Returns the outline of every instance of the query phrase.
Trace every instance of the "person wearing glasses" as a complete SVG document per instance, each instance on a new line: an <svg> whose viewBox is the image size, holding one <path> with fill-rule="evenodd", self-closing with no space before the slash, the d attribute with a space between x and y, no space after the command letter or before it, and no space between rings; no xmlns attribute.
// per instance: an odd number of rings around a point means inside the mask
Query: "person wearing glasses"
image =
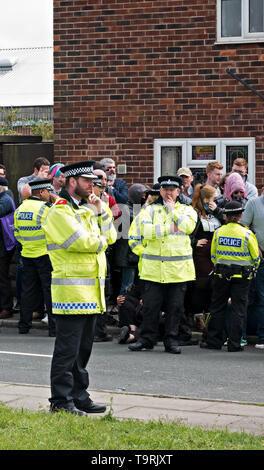
<svg viewBox="0 0 264 470"><path fill-rule="evenodd" d="M128 192L127 183L123 180L116 178L116 168L114 160L110 158L105 158L99 161L101 165L107 176L107 185L106 192L111 195L115 199L117 203L126 204L128 199Z"/></svg>

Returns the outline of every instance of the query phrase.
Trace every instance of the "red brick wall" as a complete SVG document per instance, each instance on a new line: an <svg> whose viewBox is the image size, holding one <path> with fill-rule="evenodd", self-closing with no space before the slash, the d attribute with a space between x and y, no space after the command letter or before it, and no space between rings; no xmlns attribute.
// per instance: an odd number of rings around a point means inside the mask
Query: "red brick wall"
<svg viewBox="0 0 264 470"><path fill-rule="evenodd" d="M153 182L153 150L155 138L256 137L257 185L264 181L264 163L263 100L227 74L226 69L230 68L260 92L264 93L264 44L259 43L251 44L215 45L216 35L216 0L139 0L76 0L66 1L54 0L55 78L55 159L67 162L93 158L97 160L107 156L116 159L117 163L126 163L128 169L127 182Z"/></svg>

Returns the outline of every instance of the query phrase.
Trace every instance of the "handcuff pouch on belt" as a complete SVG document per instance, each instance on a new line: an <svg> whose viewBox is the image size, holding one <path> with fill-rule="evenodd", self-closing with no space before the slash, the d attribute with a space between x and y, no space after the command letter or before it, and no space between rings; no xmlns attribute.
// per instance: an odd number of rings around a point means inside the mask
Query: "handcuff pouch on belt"
<svg viewBox="0 0 264 470"><path fill-rule="evenodd" d="M248 279L253 273L253 268L250 266L240 266L232 265L216 264L214 271L215 274L219 274L220 275L227 280L231 280L231 279L234 275L238 275L242 277L244 279Z"/></svg>

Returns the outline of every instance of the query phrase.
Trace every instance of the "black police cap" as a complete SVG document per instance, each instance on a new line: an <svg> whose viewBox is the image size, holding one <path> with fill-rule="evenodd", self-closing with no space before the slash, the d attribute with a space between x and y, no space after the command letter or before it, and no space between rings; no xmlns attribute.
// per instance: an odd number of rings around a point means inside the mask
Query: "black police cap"
<svg viewBox="0 0 264 470"><path fill-rule="evenodd" d="M93 174L93 166L96 162L92 160L89 161L83 161L64 166L59 170L65 175L66 179L67 177L76 176L81 176L87 178L97 178L97 176Z"/></svg>
<svg viewBox="0 0 264 470"><path fill-rule="evenodd" d="M160 194L160 185L159 183L155 183L152 188L147 190L146 193L147 195L151 195L155 196Z"/></svg>
<svg viewBox="0 0 264 470"><path fill-rule="evenodd" d="M28 183L31 188L31 190L46 189L50 190L51 191L53 189L52 184L52 179L39 179L41 178L28 182L30 183Z"/></svg>
<svg viewBox="0 0 264 470"><path fill-rule="evenodd" d="M244 210L243 206L237 201L232 201L227 203L223 211L224 213L228 215L229 214L238 214L243 212Z"/></svg>
<svg viewBox="0 0 264 470"><path fill-rule="evenodd" d="M162 188L171 187L179 188L182 186L183 182L182 178L179 176L174 176L176 175L170 176L166 175L168 176L162 176L158 178L158 181L160 185Z"/></svg>

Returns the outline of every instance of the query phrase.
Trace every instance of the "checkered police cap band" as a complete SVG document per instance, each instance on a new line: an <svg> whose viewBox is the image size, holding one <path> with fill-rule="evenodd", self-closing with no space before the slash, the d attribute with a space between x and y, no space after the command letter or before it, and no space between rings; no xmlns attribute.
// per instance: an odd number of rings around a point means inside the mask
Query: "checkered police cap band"
<svg viewBox="0 0 264 470"><path fill-rule="evenodd" d="M64 174L66 178L78 176L82 176L88 178L93 178L97 177L93 174L93 170L95 162L95 161L91 160L89 161L84 161L71 164L65 166L60 169L63 174Z"/></svg>
<svg viewBox="0 0 264 470"><path fill-rule="evenodd" d="M78 176L85 175L89 175L96 178L96 177L93 173L93 167L78 167L80 168L75 168L69 169L65 171L64 172L65 177Z"/></svg>
<svg viewBox="0 0 264 470"><path fill-rule="evenodd" d="M29 182L29 186L30 186L32 190L45 189L51 190L53 189L52 187L51 180L42 180L44 181L39 180L37 181L33 181Z"/></svg>

